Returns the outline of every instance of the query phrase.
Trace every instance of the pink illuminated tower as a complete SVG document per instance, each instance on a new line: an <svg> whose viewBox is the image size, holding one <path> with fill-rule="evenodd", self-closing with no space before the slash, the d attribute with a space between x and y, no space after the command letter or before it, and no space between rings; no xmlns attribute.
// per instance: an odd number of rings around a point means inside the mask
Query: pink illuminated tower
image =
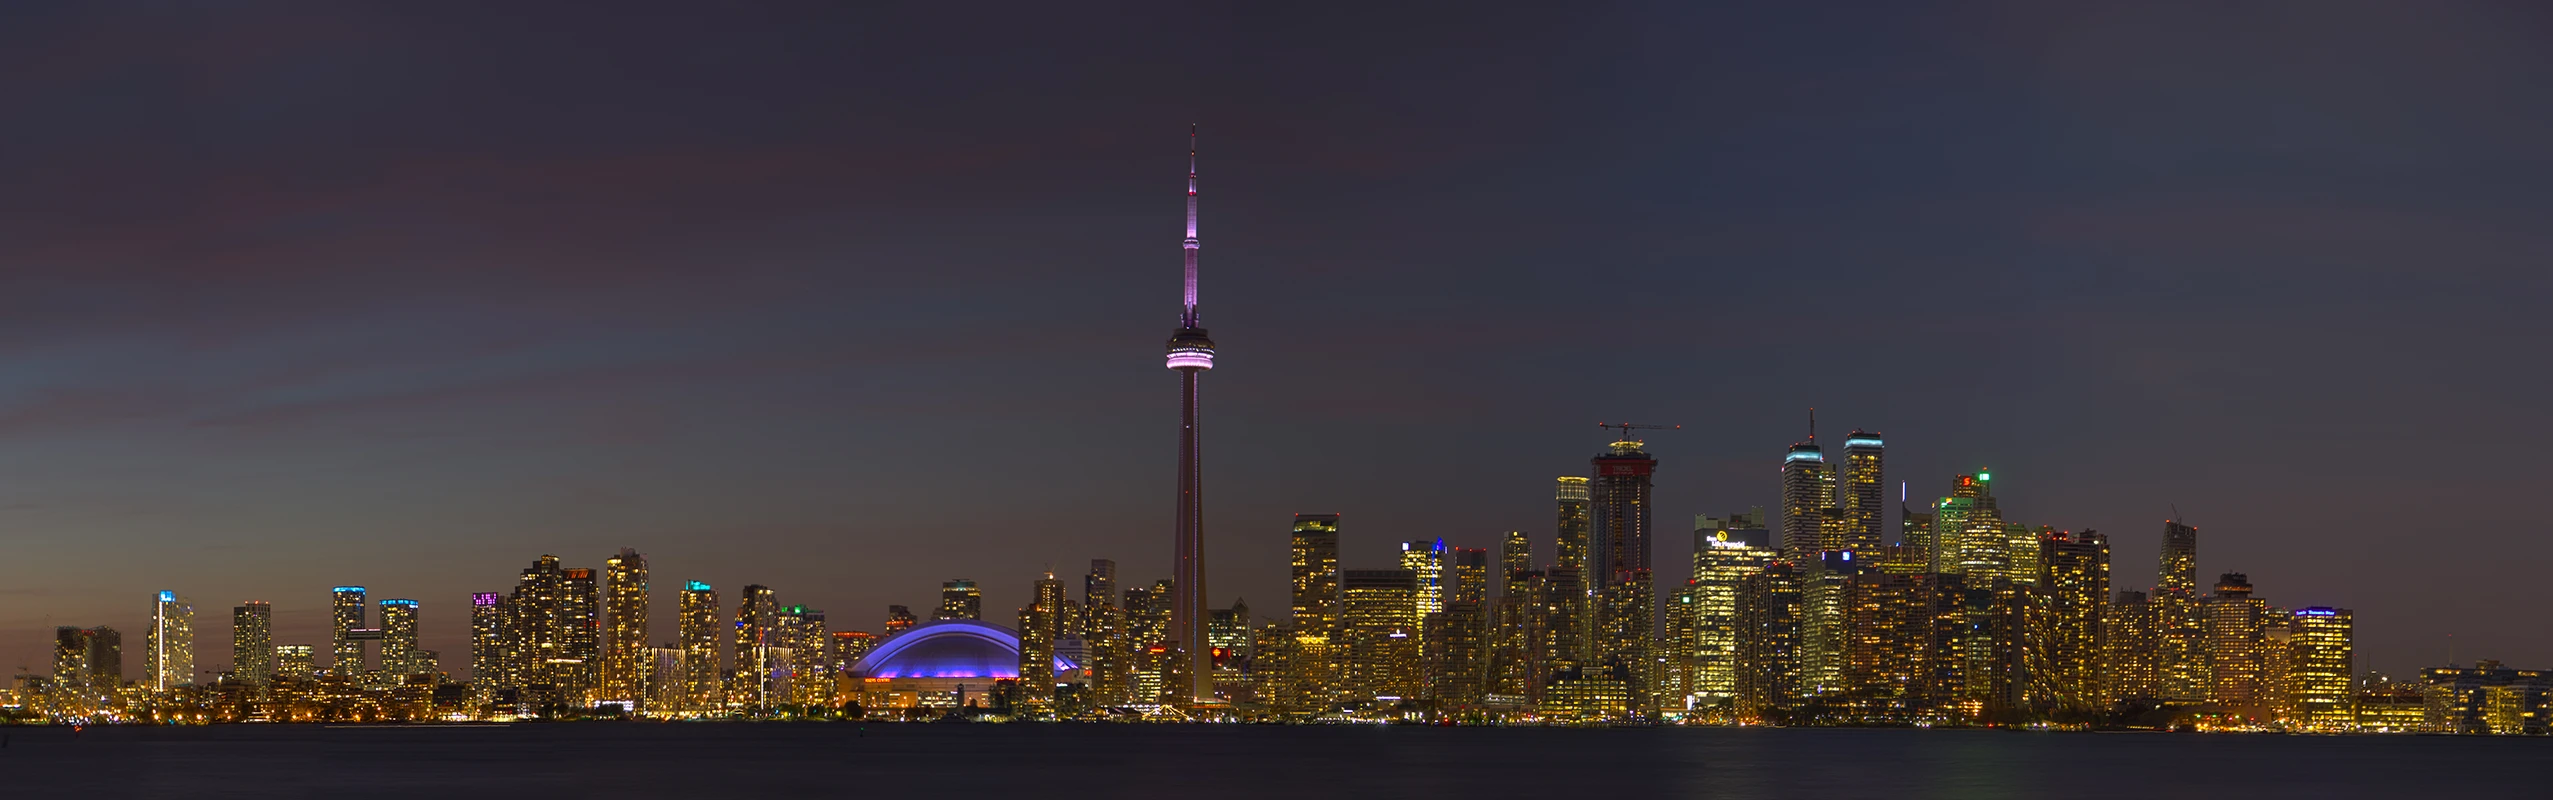
<svg viewBox="0 0 2553 800"><path fill-rule="evenodd" d="M1214 704L1211 650L1206 634L1208 618L1204 580L1203 527L1199 417L1199 376L1213 366L1214 346L1198 317L1196 130L1192 124L1186 235L1184 240L1185 276L1182 321L1166 345L1166 366L1182 374L1182 423L1179 443L1177 508L1175 526L1175 573L1170 650L1184 663L1186 686L1171 689L1183 703Z"/></svg>

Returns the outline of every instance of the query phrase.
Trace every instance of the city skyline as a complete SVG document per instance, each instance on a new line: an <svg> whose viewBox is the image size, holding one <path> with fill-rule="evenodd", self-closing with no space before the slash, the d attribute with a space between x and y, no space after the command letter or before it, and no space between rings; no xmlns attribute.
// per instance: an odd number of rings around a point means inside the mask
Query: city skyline
<svg viewBox="0 0 2553 800"><path fill-rule="evenodd" d="M2523 566L2553 556L2515 506L2542 468L2440 469L2479 450L2531 452L2553 435L2525 423L2548 378L2526 368L2547 334L2525 302L2540 292L2543 109L2483 99L2552 73L2522 38L2531 10L2331 9L2317 27L2211 14L2247 32L2241 45L2195 33L2186 9L1876 9L1843 21L1795 10L1602 9L1551 19L1493 12L1455 22L1388 8L1358 23L1310 17L1199 40L1156 20L1108 24L1033 14L981 27L968 64L875 33L929 18L809 18L785 29L733 12L599 19L540 9L460 66L452 17L355 9L162 11L209 46L171 55L154 32L69 11L11 10L0 36L85 36L83 67L6 74L33 120L10 151L9 300L0 417L0 667L42 670L55 625L118 628L135 678L152 595L166 589L192 602L198 668L226 665L233 607L270 602L273 641L327 648L329 587L420 601L420 645L458 666L471 605L538 552L596 571L623 546L647 554L655 578L650 645L672 639L677 581L756 585L873 633L888 603L929 610L941 580L973 578L994 617L1025 604L1032 576L1111 557L1131 587L1173 574L1159 519L1167 395L1158 364L1176 128L1200 120L1214 136L1218 329L1238 351L1215 372L1207 606L1282 610L1292 514L1342 512L1345 568L1393 568L1401 541L1489 548L1522 529L1549 563L1550 484L1606 448L1599 419L1682 423L1655 442L1658 564L1684 564L1683 520L1781 502L1776 462L1803 409L1889 437L1888 481L1937 498L1953 476L1992 466L2007 518L2110 536L2116 587L2146 589L2164 518L2204 529L2198 585L2241 571L2272 601L2353 609L2361 664L2400 673L2455 660L2553 664L2553 643L2526 614ZM1781 29L1839 44L1790 52L1782 36L1608 47L1624 31ZM759 45L730 63L671 63L651 43L690 33ZM2484 563L2400 551L2514 531ZM876 57L935 74L924 89L861 82ZM1042 92L1023 91L1000 59L1063 59ZM1475 51L1481 40L1551 56L1528 64ZM561 106L502 90L523 85L590 100ZM551 45L580 36L610 58L567 57ZM1388 45L1342 32L1410 30Z"/></svg>

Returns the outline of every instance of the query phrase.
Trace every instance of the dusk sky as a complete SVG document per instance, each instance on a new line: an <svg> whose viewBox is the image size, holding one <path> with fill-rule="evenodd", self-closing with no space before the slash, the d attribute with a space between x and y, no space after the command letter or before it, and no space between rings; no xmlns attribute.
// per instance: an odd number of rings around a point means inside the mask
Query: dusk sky
<svg viewBox="0 0 2553 800"><path fill-rule="evenodd" d="M1816 406L1822 433L1884 431L1889 473L1921 502L1989 465L2008 519L2112 535L2115 589L2151 586L2161 526L2174 507L2201 530L2201 580L2242 570L2272 605L2354 608L2360 668L2405 671L2453 657L2553 668L2542 590L2553 332L2553 9L2534 3L1533 5L1092 5L240 3L0 7L0 668L49 669L50 625L119 627L133 675L153 592L175 589L197 604L199 667L228 666L231 605L273 601L279 642L323 645L330 586L421 600L425 646L464 671L468 593L503 590L540 553L592 568L624 545L648 555L656 585L654 638L671 639L679 582L762 583L844 628L877 631L890 602L927 613L944 578L982 582L988 618L1007 624L1047 568L1077 586L1090 558L1116 558L1129 585L1169 575L1179 383L1160 356L1177 316L1186 130L1202 124L1202 317L1222 352L1203 389L1209 594L1282 616L1290 514L1340 511L1348 567L1386 567L1403 539L1486 547L1519 528L1550 558L1552 477L1585 473L1608 419L1684 425L1656 437L1660 584L1684 579L1693 515L1778 505L1780 458Z"/></svg>

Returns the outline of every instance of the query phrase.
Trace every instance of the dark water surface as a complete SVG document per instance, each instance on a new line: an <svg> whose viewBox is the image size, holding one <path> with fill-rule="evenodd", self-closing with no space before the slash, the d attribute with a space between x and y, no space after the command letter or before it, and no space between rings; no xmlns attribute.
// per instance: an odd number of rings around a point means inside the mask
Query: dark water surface
<svg viewBox="0 0 2553 800"><path fill-rule="evenodd" d="M1185 797L1238 798L1438 797L1955 798L2553 798L2553 738L2337 737L1880 730L1564 729L1079 725L630 724L397 727L241 726L186 728L0 729L0 797L643 798L924 798Z"/></svg>

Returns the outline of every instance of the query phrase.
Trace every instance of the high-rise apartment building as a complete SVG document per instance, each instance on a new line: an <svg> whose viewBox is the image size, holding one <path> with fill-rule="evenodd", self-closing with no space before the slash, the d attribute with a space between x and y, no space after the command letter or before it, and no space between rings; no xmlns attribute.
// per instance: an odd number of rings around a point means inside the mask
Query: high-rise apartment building
<svg viewBox="0 0 2553 800"><path fill-rule="evenodd" d="M772 684L775 662L771 651L784 647L778 637L778 607L773 590L763 585L748 585L742 590L734 627L732 669L726 689L728 706L757 710L787 701L785 693L775 698Z"/></svg>
<svg viewBox="0 0 2553 800"><path fill-rule="evenodd" d="M918 623L917 617L909 611L908 607L901 605L889 605L887 616L883 626L885 633L890 636L916 627Z"/></svg>
<svg viewBox="0 0 2553 800"><path fill-rule="evenodd" d="M2163 697L2163 658L2158 607L2145 592L2120 590L2112 604L2104 610L2103 634L2102 699L2105 705L2123 702L2154 703Z"/></svg>
<svg viewBox="0 0 2553 800"><path fill-rule="evenodd" d="M1883 460L1884 440L1880 433L1856 428L1848 435L1842 455L1839 504L1845 518L1842 547L1872 554L1887 543Z"/></svg>
<svg viewBox="0 0 2553 800"><path fill-rule="evenodd" d="M330 653L332 658L330 668L331 674L359 679L368 672L365 653L368 636L366 622L368 607L365 586L337 586L332 589L332 604Z"/></svg>
<svg viewBox="0 0 2553 800"><path fill-rule="evenodd" d="M508 664L514 675L508 684L534 695L523 699L527 705L560 700L559 684L563 682L558 665L567 657L561 635L566 622L562 605L566 591L564 570L556 556L544 554L519 574L517 584L505 603L511 633L507 648Z"/></svg>
<svg viewBox="0 0 2553 800"><path fill-rule="evenodd" d="M272 639L272 606L264 601L248 601L234 608L232 675L234 679L260 687L271 686L275 675L274 650Z"/></svg>
<svg viewBox="0 0 2553 800"><path fill-rule="evenodd" d="M1789 708L1800 696L1799 619L1802 602L1801 571L1785 560L1773 560L1744 580L1738 600L1739 636L1736 713L1741 720L1759 720L1776 711Z"/></svg>
<svg viewBox="0 0 2553 800"><path fill-rule="evenodd" d="M2209 700L2211 680L2197 565L2198 533L2194 527L2167 519L2162 538L2155 591L2153 597L2161 667L2161 699L2181 703L2200 703Z"/></svg>
<svg viewBox="0 0 2553 800"><path fill-rule="evenodd" d="M785 689L776 689L773 696L786 698L785 702L812 705L824 705L831 693L831 678L824 648L831 642L824 612L802 606L783 607L779 610L777 636L780 644L791 652L790 668L785 676L775 675L774 681L785 683Z"/></svg>
<svg viewBox="0 0 2553 800"><path fill-rule="evenodd" d="M420 659L418 615L420 603L412 599L387 599L379 601L380 625L380 670L386 684L395 685L402 683L409 677L426 670Z"/></svg>
<svg viewBox="0 0 2553 800"><path fill-rule="evenodd" d="M2345 731L2355 729L2353 620L2351 610L2326 607L2310 607L2294 611L2291 623L2292 656L2289 660L2290 684L2297 720L2308 729L2323 731Z"/></svg>
<svg viewBox="0 0 2553 800"><path fill-rule="evenodd" d="M309 681L315 679L317 675L314 646L306 644L283 644L275 647L276 671L279 678L286 678L298 681Z"/></svg>
<svg viewBox="0 0 2553 800"><path fill-rule="evenodd" d="M1135 645L1129 638L1128 622L1117 584L1117 564L1111 559L1094 559L1084 581L1081 628L1088 661L1083 665L1093 706L1118 706L1131 703Z"/></svg>
<svg viewBox="0 0 2553 800"><path fill-rule="evenodd" d="M146 633L146 662L144 683L156 693L194 684L195 660L193 630L193 608L189 601L171 591L159 591L156 596L149 629Z"/></svg>
<svg viewBox="0 0 2553 800"><path fill-rule="evenodd" d="M1658 463L1626 429L1625 437L1591 460L1590 515L1592 525L1589 581L1596 607L1591 663L1610 671L1626 683L1629 712L1644 715L1653 711L1658 668L1651 648L1658 635L1658 600L1654 586L1652 504L1653 476Z"/></svg>
<svg viewBox="0 0 2553 800"><path fill-rule="evenodd" d="M470 686L479 703L489 702L502 689L513 688L509 675L516 674L509 667L507 611L502 594L491 592L473 593L470 622L471 672Z"/></svg>
<svg viewBox="0 0 2553 800"><path fill-rule="evenodd" d="M2051 531L2038 542L2039 577L2030 596L2027 653L2031 704L2037 709L2095 713L2107 709L2100 668L2108 655L2103 635L2110 594L2110 554L2106 536L2090 529L2077 533Z"/></svg>
<svg viewBox="0 0 2553 800"><path fill-rule="evenodd" d="M1859 703L1864 713L1878 719L1909 719L1930 704L1934 628L1937 624L1937 576L1931 574L1866 570L1853 574L1848 581L1841 680L1847 695Z"/></svg>
<svg viewBox="0 0 2553 800"><path fill-rule="evenodd" d="M1449 561L1445 583L1445 597L1447 602L1485 602L1489 599L1490 583L1488 550L1481 548L1452 547L1448 550Z"/></svg>
<svg viewBox="0 0 2553 800"><path fill-rule="evenodd" d="M2209 700L2218 708L2229 713L2254 714L2259 712L2267 699L2262 690L2261 630L2265 609L2263 601L2253 595L2253 589L2244 573L2225 573L2215 587L2215 593L2205 602L2206 645L2209 656Z"/></svg>
<svg viewBox="0 0 2553 800"><path fill-rule="evenodd" d="M1735 697L1739 682L1741 626L1739 599L1747 582L1778 556L1760 509L1726 517L1698 516L1694 523L1694 550L1689 602L1680 605L1691 641L1682 656L1686 659L1691 693L1699 705L1713 706Z"/></svg>
<svg viewBox="0 0 2553 800"><path fill-rule="evenodd" d="M980 592L975 582L969 579L953 579L942 583L939 606L935 618L941 620L961 619L966 620L981 620L981 599Z"/></svg>
<svg viewBox="0 0 2553 800"><path fill-rule="evenodd" d="M722 629L718 597L710 584L699 581L687 581L680 596L677 643L683 653L683 672L686 683L683 711L706 712L722 707L724 699L721 687L719 636Z"/></svg>
<svg viewBox="0 0 2553 800"><path fill-rule="evenodd" d="M559 657L552 671L562 701L578 707L589 705L594 698L600 682L602 655L601 585L597 572L590 568L563 569L559 610Z"/></svg>
<svg viewBox="0 0 2553 800"><path fill-rule="evenodd" d="M1019 610L1019 643L1018 688L1014 703L1024 707L1015 714L1040 715L1051 713L1056 703L1057 677L1054 668L1057 644L1066 631L1067 599L1063 585L1050 571L1033 584L1030 603Z"/></svg>
<svg viewBox="0 0 2553 800"><path fill-rule="evenodd" d="M1557 565L1581 570L1588 564L1591 552L1590 479L1583 477L1563 476L1555 479Z"/></svg>
<svg viewBox="0 0 2553 800"><path fill-rule="evenodd" d="M1529 536L1524 531L1511 531L1504 537L1499 555L1500 563L1499 577L1503 588L1506 576L1533 570L1533 553ZM1511 594L1512 590L1501 589L1501 594Z"/></svg>
<svg viewBox="0 0 2553 800"><path fill-rule="evenodd" d="M1944 554L1942 570L1952 570L1950 553L1956 552L1957 572L1968 576L1972 588L1993 580L2016 580L2012 569L2011 540L2005 528L1997 501L1992 491L1992 472L1981 468L1978 472L1956 476L1952 495L1936 507L1936 537Z"/></svg>
<svg viewBox="0 0 2553 800"><path fill-rule="evenodd" d="M678 647L647 647L644 666L640 671L644 688L642 705L652 715L663 717L680 715L690 705L689 688L691 682L687 673L685 649Z"/></svg>
<svg viewBox="0 0 2553 800"><path fill-rule="evenodd" d="M644 673L649 671L649 578L646 558L632 548L623 548L605 563L604 625L601 645L602 657L599 699L632 703L641 708L648 696Z"/></svg>

